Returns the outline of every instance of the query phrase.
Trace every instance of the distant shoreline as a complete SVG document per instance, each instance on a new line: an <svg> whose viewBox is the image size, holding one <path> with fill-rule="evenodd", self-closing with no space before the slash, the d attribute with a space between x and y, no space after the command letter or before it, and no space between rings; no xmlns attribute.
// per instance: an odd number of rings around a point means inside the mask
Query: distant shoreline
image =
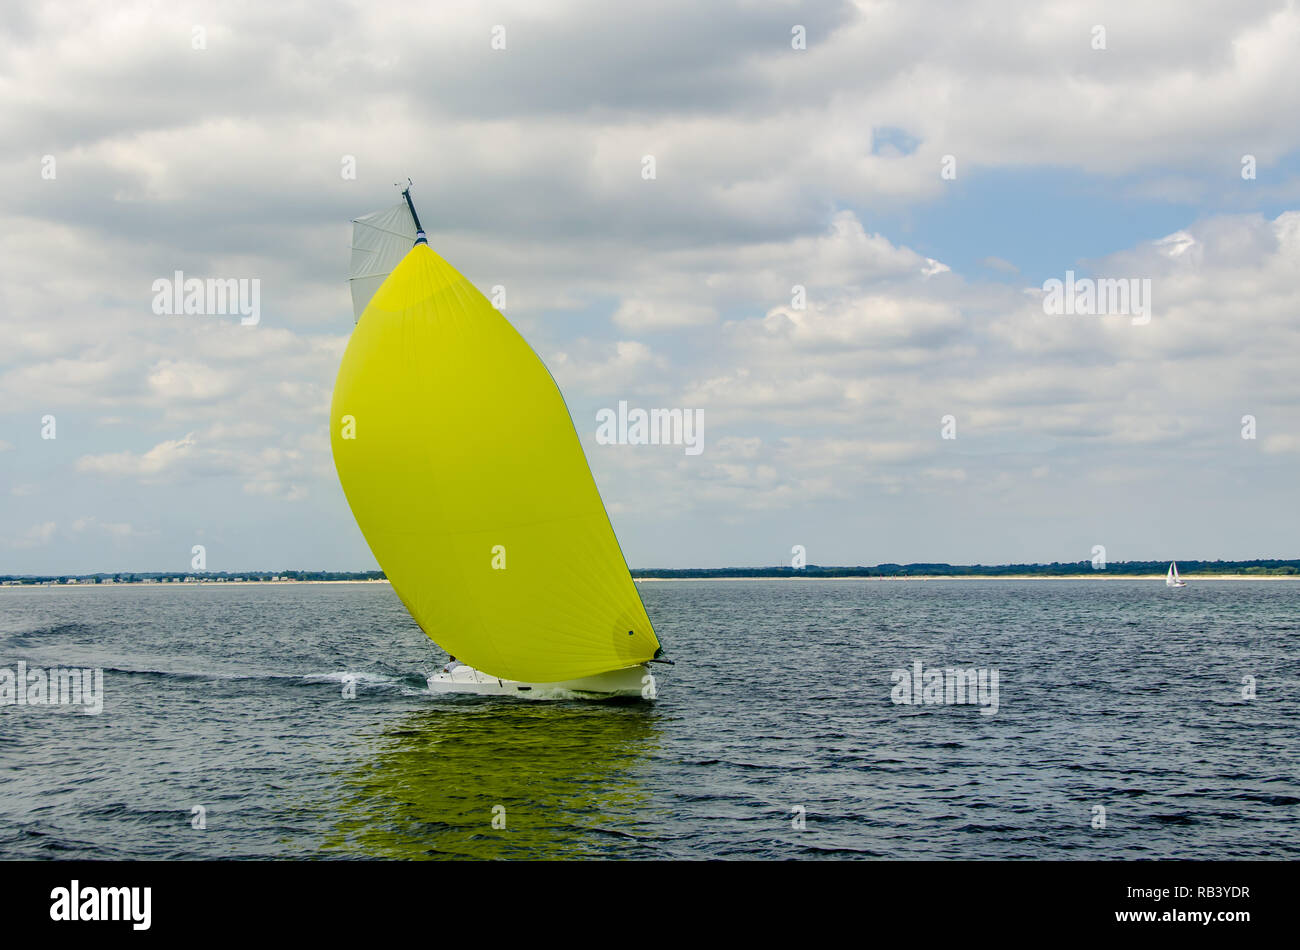
<svg viewBox="0 0 1300 950"><path fill-rule="evenodd" d="M633 577L636 583L710 582L715 581L738 582L788 581L793 582L837 581L901 582L914 581L999 581L1003 580L1058 581L1163 581L1165 574L1098 574L1052 575L980 575L974 574L952 575L891 575L885 576L845 575L835 576L819 575L672 577ZM304 585L391 584L389 579L305 580L281 580L273 581L213 579L166 583L154 582L83 582L77 583L37 582L11 583L0 585L0 591L39 588L101 588L106 587L159 588L163 589L238 586L287 586ZM1206 580L1227 581L1277 581L1300 580L1300 575L1267 574L1199 574L1182 576L1189 582Z"/></svg>
<svg viewBox="0 0 1300 950"><path fill-rule="evenodd" d="M942 562L883 563L872 566L803 564L796 566L689 568L642 567L629 569L635 582L722 580L977 580L1164 580L1170 562L1142 560L1099 562L1090 561L961 565ZM99 571L88 573L54 573L0 574L0 588L34 586L208 586L219 584L389 583L383 570L286 569L282 570ZM1239 580L1300 578L1300 559L1260 558L1236 560L1198 560L1190 558L1178 562L1185 580Z"/></svg>
<svg viewBox="0 0 1300 950"><path fill-rule="evenodd" d="M82 588L97 587L112 587L189 588L223 586L289 586L335 584L391 584L388 579L299 580L262 581L256 580L220 580L210 579L166 583L154 581L146 582L122 582L110 581L99 583L92 581L83 581L76 583L66 583L29 581L9 584L0 584L0 590L36 587Z"/></svg>
<svg viewBox="0 0 1300 950"><path fill-rule="evenodd" d="M1056 575L1012 575L1008 574L990 575L967 574L959 575L899 575L877 576L852 575L760 576L676 577L635 577L636 583L727 580L725 581L768 581L777 580L800 581L833 581L842 580L865 581L907 581L1024 580L1047 581L1070 580L1104 580L1108 581L1131 580L1165 580L1166 574L1139 575L1135 574L1098 574ZM1203 580L1300 580L1300 575L1202 574L1182 574L1184 581Z"/></svg>

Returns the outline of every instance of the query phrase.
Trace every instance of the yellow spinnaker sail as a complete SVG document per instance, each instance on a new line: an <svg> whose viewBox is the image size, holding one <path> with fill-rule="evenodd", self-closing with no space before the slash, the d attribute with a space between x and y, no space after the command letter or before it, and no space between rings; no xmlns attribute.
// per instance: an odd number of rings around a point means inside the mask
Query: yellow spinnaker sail
<svg viewBox="0 0 1300 950"><path fill-rule="evenodd" d="M545 366L525 341L473 285L422 242L413 247L371 299L352 334L336 381L331 410L331 441L335 464L351 509L371 549L405 606L428 636L460 660L498 677L534 682L555 682L631 666L652 659L659 645L605 511L563 397Z"/></svg>

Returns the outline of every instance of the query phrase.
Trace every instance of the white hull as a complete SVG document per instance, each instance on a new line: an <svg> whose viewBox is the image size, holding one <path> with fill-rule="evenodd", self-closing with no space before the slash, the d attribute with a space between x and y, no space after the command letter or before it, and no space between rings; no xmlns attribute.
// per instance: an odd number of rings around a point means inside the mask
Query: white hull
<svg viewBox="0 0 1300 950"><path fill-rule="evenodd" d="M656 698L656 681L645 664L568 681L545 683L530 683L498 678L464 665L457 667L450 672L437 672L429 676L428 683L431 692L437 694L468 694L516 697L537 700L556 700L586 698L602 699L621 697L652 699Z"/></svg>

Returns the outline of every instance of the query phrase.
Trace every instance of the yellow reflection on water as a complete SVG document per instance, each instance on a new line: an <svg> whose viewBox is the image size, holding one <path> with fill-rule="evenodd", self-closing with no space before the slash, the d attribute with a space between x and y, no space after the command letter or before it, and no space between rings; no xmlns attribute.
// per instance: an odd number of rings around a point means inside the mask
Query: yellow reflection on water
<svg viewBox="0 0 1300 950"><path fill-rule="evenodd" d="M356 771L341 775L340 818L322 845L327 850L374 858L552 859L585 856L625 856L636 852L649 795L640 783L649 757L660 747L654 707L643 703L532 703L475 700L437 702L399 721L380 736L374 754Z"/></svg>

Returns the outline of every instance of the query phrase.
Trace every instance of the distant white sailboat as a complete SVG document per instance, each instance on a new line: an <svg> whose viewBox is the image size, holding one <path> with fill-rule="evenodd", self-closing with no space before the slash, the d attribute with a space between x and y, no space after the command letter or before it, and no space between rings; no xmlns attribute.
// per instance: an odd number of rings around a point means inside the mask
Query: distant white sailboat
<svg viewBox="0 0 1300 950"><path fill-rule="evenodd" d="M1176 562L1171 562L1166 578L1166 587L1177 587L1181 588L1186 586L1186 582L1180 579L1176 564Z"/></svg>

